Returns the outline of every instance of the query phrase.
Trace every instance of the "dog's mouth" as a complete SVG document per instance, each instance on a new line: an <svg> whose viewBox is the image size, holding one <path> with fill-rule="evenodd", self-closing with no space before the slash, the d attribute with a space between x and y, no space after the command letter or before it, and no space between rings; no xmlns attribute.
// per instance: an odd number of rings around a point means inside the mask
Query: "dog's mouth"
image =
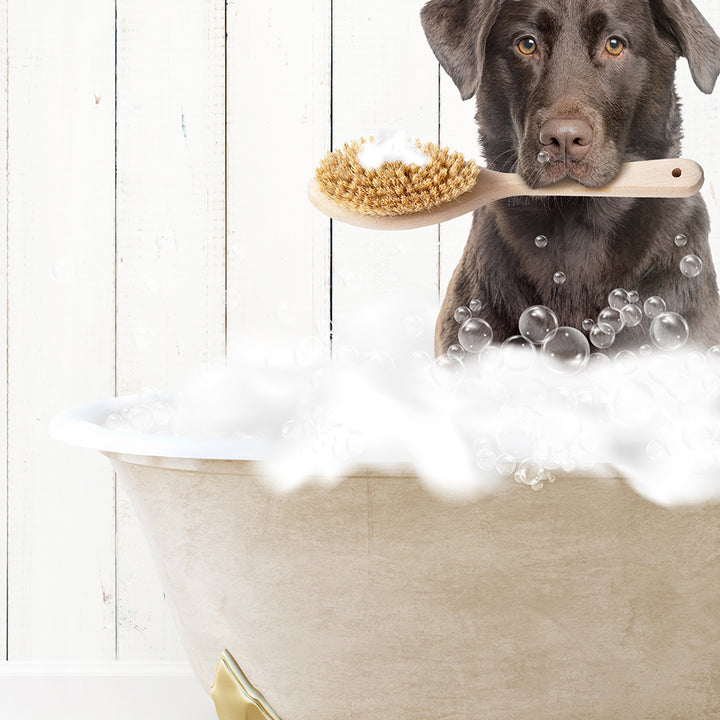
<svg viewBox="0 0 720 720"><path fill-rule="evenodd" d="M548 159L541 153L545 151L539 150L532 164L524 164L519 167L519 173L529 187L538 189L551 186L568 177L588 188L600 188L609 184L619 172L620 164L607 162L599 163L585 161L579 162Z"/></svg>

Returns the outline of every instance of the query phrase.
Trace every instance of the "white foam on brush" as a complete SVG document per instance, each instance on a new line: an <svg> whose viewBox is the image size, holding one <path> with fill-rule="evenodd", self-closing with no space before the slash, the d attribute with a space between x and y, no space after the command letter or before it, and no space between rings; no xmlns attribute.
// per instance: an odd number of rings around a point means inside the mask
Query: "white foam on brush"
<svg viewBox="0 0 720 720"><path fill-rule="evenodd" d="M383 133L376 140L364 142L357 156L362 167L367 170L376 170L386 163L397 161L410 165L424 166L429 162L430 158L418 148L415 141L410 139L404 131L399 131L391 134Z"/></svg>

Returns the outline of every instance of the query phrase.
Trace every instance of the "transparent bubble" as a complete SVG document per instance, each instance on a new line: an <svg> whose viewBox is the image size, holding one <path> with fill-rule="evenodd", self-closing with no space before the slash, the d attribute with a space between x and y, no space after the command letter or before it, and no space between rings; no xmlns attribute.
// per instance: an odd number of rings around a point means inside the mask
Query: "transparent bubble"
<svg viewBox="0 0 720 720"><path fill-rule="evenodd" d="M680 260L680 269L683 275L689 278L697 277L702 272L703 264L701 259L697 255L689 254Z"/></svg>
<svg viewBox="0 0 720 720"><path fill-rule="evenodd" d="M579 371L586 365L590 352L588 340L582 332L577 329L569 327L561 327L543 343L541 352L544 360L549 367L561 372L570 373Z"/></svg>
<svg viewBox="0 0 720 720"><path fill-rule="evenodd" d="M624 324L621 313L618 309L610 307L605 307L598 315L598 319L597 324L600 325L606 324L610 326L616 334L622 331Z"/></svg>
<svg viewBox="0 0 720 720"><path fill-rule="evenodd" d="M154 421L152 411L147 406L137 406L132 408L131 407L127 415L127 420L134 431L141 432L148 432L154 427Z"/></svg>
<svg viewBox="0 0 720 720"><path fill-rule="evenodd" d="M557 271L553 276L553 280L557 285L561 285L565 283L567 278L566 274L561 271Z"/></svg>
<svg viewBox="0 0 720 720"><path fill-rule="evenodd" d="M590 343L594 346L600 349L607 349L615 342L615 333L612 327L605 323L601 324L594 324L590 331L589 336Z"/></svg>
<svg viewBox="0 0 720 720"><path fill-rule="evenodd" d="M504 476L510 476L515 472L516 466L516 462L513 456L508 454L502 454L497 457L496 462L496 469L498 473Z"/></svg>
<svg viewBox="0 0 720 720"><path fill-rule="evenodd" d="M473 450L476 455L482 454L484 452L488 450L493 450L493 443L491 439L487 437L481 437L474 440L473 445Z"/></svg>
<svg viewBox="0 0 720 720"><path fill-rule="evenodd" d="M462 361L445 354L438 357L433 364L431 370L432 377L439 386L447 389L451 389L457 386L464 376L465 369Z"/></svg>
<svg viewBox="0 0 720 720"><path fill-rule="evenodd" d="M680 314L673 312L665 312L656 316L651 323L649 334L651 340L656 347L665 351L674 351L684 346L688 340L689 334L689 328L686 320Z"/></svg>
<svg viewBox="0 0 720 720"><path fill-rule="evenodd" d="M688 239L686 235L684 234L679 234L675 236L674 241L675 245L679 247L684 247L687 243Z"/></svg>
<svg viewBox="0 0 720 720"><path fill-rule="evenodd" d="M302 424L295 420L288 420L283 425L281 429L281 434L283 439L292 440L297 440L301 438L303 434Z"/></svg>
<svg viewBox="0 0 720 720"><path fill-rule="evenodd" d="M547 164L551 159L550 155L547 151L543 150L538 153L537 158L537 162L543 165Z"/></svg>
<svg viewBox="0 0 720 720"><path fill-rule="evenodd" d="M535 353L535 346L528 340L520 335L508 337L502 344L505 357L506 366L512 370L516 371L525 370L532 364Z"/></svg>
<svg viewBox="0 0 720 720"><path fill-rule="evenodd" d="M479 318L470 318L463 323L458 333L458 339L460 344L467 352L478 353L485 349L491 343L493 336L493 332L491 327L486 321Z"/></svg>
<svg viewBox="0 0 720 720"><path fill-rule="evenodd" d="M129 428L122 414L120 413L112 413L107 416L105 423L105 427L111 430L128 430Z"/></svg>
<svg viewBox="0 0 720 720"><path fill-rule="evenodd" d="M166 402L160 400L152 404L151 409L155 426L161 428L167 428L170 424L172 417L172 407Z"/></svg>
<svg viewBox="0 0 720 720"><path fill-rule="evenodd" d="M613 361L614 366L622 373L626 375L632 374L639 367L639 361L637 355L631 351L627 350L624 350L617 353Z"/></svg>
<svg viewBox="0 0 720 720"><path fill-rule="evenodd" d="M634 290L632 291L628 291L628 303L632 304L636 304L640 301L640 296L638 292Z"/></svg>
<svg viewBox="0 0 720 720"><path fill-rule="evenodd" d="M454 344L449 346L447 350L447 355L451 358L456 359L462 361L465 356L465 351L460 345Z"/></svg>
<svg viewBox="0 0 720 720"><path fill-rule="evenodd" d="M611 367L611 361L607 355L600 353L591 353L588 359L587 367L590 372L601 372L605 371Z"/></svg>
<svg viewBox="0 0 720 720"><path fill-rule="evenodd" d="M652 354L652 348L650 345L646 344L642 344L638 349L639 355L642 357L646 357Z"/></svg>
<svg viewBox="0 0 720 720"><path fill-rule="evenodd" d="M464 322L472 317L471 309L465 306L461 306L456 309L454 313L454 318L457 323L462 325Z"/></svg>
<svg viewBox="0 0 720 720"><path fill-rule="evenodd" d="M617 288L609 293L608 298L608 305L612 308L619 310L629 303L628 293L625 289Z"/></svg>
<svg viewBox="0 0 720 720"><path fill-rule="evenodd" d="M630 327L634 327L638 325L642 322L643 314L639 306L634 304L627 304L620 309L621 318L625 326Z"/></svg>
<svg viewBox="0 0 720 720"><path fill-rule="evenodd" d="M534 459L527 458L520 463L514 474L514 478L516 482L525 484L531 486L542 482L543 472L544 469L541 463Z"/></svg>
<svg viewBox="0 0 720 720"><path fill-rule="evenodd" d="M492 442L489 438L477 438L473 444L473 448L477 465L482 469L487 470L491 470L496 469L496 457Z"/></svg>
<svg viewBox="0 0 720 720"><path fill-rule="evenodd" d="M666 305L664 300L658 296L652 296L645 300L643 307L645 315L650 318L654 318L666 311Z"/></svg>
<svg viewBox="0 0 720 720"><path fill-rule="evenodd" d="M482 311L483 307L482 301L478 299L473 299L469 304L469 308L474 315Z"/></svg>
<svg viewBox="0 0 720 720"><path fill-rule="evenodd" d="M406 336L411 339L416 339L422 336L424 329L424 322L421 317L414 315L409 315L404 318L402 322L403 330Z"/></svg>
<svg viewBox="0 0 720 720"><path fill-rule="evenodd" d="M534 241L536 247L541 248L541 249L546 247L548 243L548 238L544 235L537 235Z"/></svg>
<svg viewBox="0 0 720 720"><path fill-rule="evenodd" d="M595 323L594 322L591 318L587 318L582 321L582 329L587 332L589 332L592 328Z"/></svg>
<svg viewBox="0 0 720 720"><path fill-rule="evenodd" d="M715 367L716 369L720 369L720 345L712 345L706 352L706 356L712 367Z"/></svg>
<svg viewBox="0 0 720 720"><path fill-rule="evenodd" d="M519 319L518 327L521 335L534 344L541 344L553 333L557 330L559 325L557 317L551 309L541 305L535 305L524 310Z"/></svg>

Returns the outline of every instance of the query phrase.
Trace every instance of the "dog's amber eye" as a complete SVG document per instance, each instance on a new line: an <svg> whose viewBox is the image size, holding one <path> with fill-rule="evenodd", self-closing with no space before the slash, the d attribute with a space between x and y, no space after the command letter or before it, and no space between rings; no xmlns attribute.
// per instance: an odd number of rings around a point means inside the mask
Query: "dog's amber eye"
<svg viewBox="0 0 720 720"><path fill-rule="evenodd" d="M615 57L619 57L623 52L625 48L624 42L620 38L614 37L610 37L607 41L605 45L605 49L607 53Z"/></svg>
<svg viewBox="0 0 720 720"><path fill-rule="evenodd" d="M517 42L517 47L520 52L525 55L530 55L534 53L537 48L537 44L535 40L531 37L524 37Z"/></svg>

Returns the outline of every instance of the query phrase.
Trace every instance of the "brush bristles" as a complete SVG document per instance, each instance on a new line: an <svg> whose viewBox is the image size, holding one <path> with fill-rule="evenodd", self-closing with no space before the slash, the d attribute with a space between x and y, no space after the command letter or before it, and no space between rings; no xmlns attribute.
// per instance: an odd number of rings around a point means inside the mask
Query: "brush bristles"
<svg viewBox="0 0 720 720"><path fill-rule="evenodd" d="M417 147L431 159L425 166L408 165L398 161L389 162L374 170L367 170L360 163L357 156L365 138L345 144L343 149L329 153L316 169L316 178L323 192L332 199L342 205L357 212L372 215L401 215L430 209L454 199L474 186L479 170L474 160L466 161L461 154L431 143L422 144L417 140Z"/></svg>

